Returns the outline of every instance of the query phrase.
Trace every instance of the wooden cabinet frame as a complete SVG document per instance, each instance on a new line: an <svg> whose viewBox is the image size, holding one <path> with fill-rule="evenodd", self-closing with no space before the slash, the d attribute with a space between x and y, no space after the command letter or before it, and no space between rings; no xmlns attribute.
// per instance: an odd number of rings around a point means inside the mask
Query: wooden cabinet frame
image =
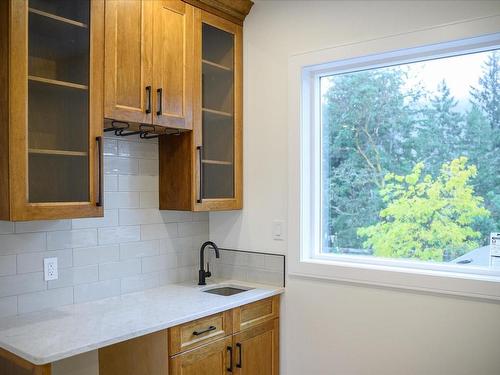
<svg viewBox="0 0 500 375"><path fill-rule="evenodd" d="M195 77L193 85L193 132L176 135L167 135L160 137L159 147L160 171L159 175L160 183L160 209L171 210L204 211L231 210L243 209L243 104L242 87L243 83L242 38L242 27L225 19L195 8L194 17L195 30L194 35L194 71ZM197 147L202 145L202 28L203 22L234 35L234 91L233 95L234 111L234 197L228 198L208 199L204 198L199 201L201 195L200 188L200 158Z"/></svg>
<svg viewBox="0 0 500 375"><path fill-rule="evenodd" d="M51 364L41 365L35 365L5 350L0 348L0 373L3 375L17 375L26 374L27 370L31 375L51 375Z"/></svg>
<svg viewBox="0 0 500 375"><path fill-rule="evenodd" d="M98 164L99 159L96 138L102 136L103 110L103 98L104 14L104 0L91 0L89 87L89 123L88 140L89 202L33 203L28 202L28 42L28 0L1 1L2 34L0 38L0 56L1 60L0 75L6 80L2 80L0 107L0 133L1 137L0 164L0 219L16 221L44 219L54 219L103 216L103 207L97 205L97 201L103 199L99 196L99 177L102 173Z"/></svg>

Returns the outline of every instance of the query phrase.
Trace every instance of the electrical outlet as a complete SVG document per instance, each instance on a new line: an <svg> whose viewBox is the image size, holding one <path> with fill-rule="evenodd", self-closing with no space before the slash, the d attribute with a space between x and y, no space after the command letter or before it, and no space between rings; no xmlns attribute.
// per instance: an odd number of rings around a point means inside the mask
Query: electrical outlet
<svg viewBox="0 0 500 375"><path fill-rule="evenodd" d="M44 258L44 279L45 281L54 280L58 279L58 262L56 257L52 258Z"/></svg>

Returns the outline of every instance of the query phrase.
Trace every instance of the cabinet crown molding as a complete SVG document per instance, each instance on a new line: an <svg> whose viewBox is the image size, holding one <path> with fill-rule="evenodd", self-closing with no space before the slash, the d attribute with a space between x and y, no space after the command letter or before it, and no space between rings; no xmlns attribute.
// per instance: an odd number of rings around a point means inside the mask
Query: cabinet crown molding
<svg viewBox="0 0 500 375"><path fill-rule="evenodd" d="M242 25L245 18L249 13L254 3L250 0L182 0L185 2L194 6L222 17L240 25Z"/></svg>

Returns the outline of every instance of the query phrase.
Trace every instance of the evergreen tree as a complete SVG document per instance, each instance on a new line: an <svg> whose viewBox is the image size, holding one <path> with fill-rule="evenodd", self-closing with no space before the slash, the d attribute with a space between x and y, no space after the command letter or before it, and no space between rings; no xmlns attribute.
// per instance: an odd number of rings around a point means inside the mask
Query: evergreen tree
<svg viewBox="0 0 500 375"><path fill-rule="evenodd" d="M424 111L425 115L425 120L419 132L419 143L417 160L425 163L427 172L435 175L439 170L443 162L452 160L460 156L463 152L461 146L464 128L464 119L463 115L456 111L458 102L451 94L448 86L444 80L438 84L437 93L430 100L430 107Z"/></svg>

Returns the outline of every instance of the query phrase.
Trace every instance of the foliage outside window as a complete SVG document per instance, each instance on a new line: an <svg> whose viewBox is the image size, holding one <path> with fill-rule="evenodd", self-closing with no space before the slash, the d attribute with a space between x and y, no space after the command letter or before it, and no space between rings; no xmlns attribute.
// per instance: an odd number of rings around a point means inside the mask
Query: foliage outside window
<svg viewBox="0 0 500 375"><path fill-rule="evenodd" d="M322 253L354 255L489 266L487 255L490 233L500 231L500 50L483 52L353 72L322 76L320 80L321 112Z"/></svg>

